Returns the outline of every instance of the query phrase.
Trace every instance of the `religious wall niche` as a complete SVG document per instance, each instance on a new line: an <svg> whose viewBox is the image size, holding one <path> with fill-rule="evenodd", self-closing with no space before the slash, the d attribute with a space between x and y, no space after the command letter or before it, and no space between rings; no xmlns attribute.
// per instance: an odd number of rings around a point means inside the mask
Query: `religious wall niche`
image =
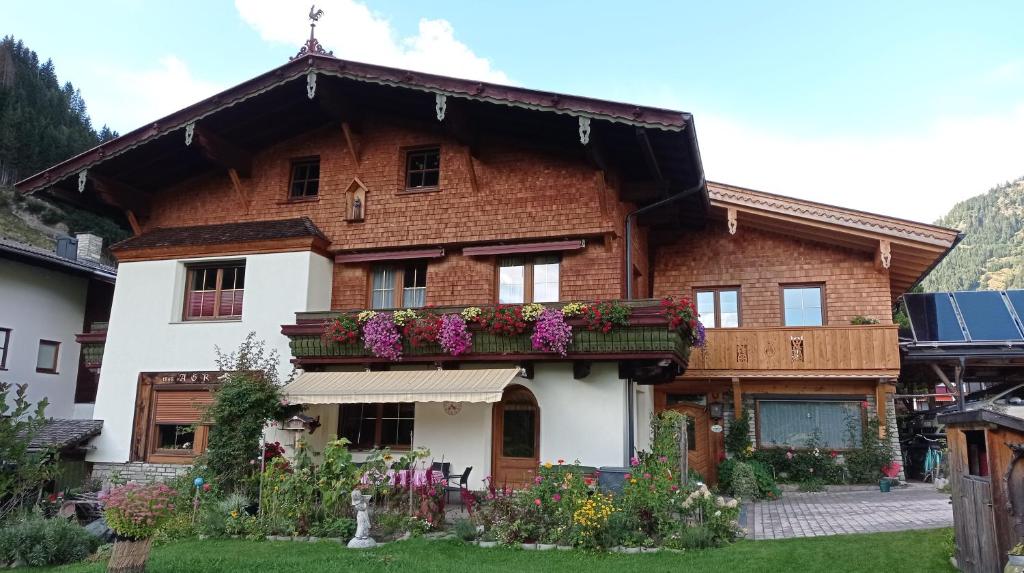
<svg viewBox="0 0 1024 573"><path fill-rule="evenodd" d="M345 220L351 222L359 222L364 220L366 211L366 200L367 188L358 178L354 178L348 187L345 193L346 215Z"/></svg>

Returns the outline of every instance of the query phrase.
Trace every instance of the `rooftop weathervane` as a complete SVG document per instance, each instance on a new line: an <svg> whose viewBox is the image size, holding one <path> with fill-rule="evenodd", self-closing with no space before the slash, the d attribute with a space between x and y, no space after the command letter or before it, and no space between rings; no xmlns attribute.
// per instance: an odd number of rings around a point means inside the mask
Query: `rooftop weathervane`
<svg viewBox="0 0 1024 573"><path fill-rule="evenodd" d="M333 51L326 51L320 43L315 37L315 30L316 22L323 16L324 12L321 8L318 10L314 4L311 8L308 16L310 20L310 36L306 43L302 46L297 54L289 59L292 60L308 55L314 55L333 56Z"/></svg>

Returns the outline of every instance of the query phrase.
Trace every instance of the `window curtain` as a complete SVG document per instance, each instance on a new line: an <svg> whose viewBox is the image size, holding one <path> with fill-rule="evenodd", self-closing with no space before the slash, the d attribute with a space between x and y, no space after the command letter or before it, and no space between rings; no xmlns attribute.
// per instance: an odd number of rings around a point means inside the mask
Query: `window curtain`
<svg viewBox="0 0 1024 573"><path fill-rule="evenodd" d="M525 299L525 261L520 257L503 257L499 262L499 303L504 304L514 304L523 303Z"/></svg>
<svg viewBox="0 0 1024 573"><path fill-rule="evenodd" d="M392 270L388 268L378 268L373 271L372 283L373 297L372 304L372 308L377 309L384 309L393 307L394 278L394 274Z"/></svg>
<svg viewBox="0 0 1024 573"><path fill-rule="evenodd" d="M858 445L861 437L860 408L859 402L849 401L759 401L759 442L762 447L783 447L804 448L813 437L823 447L833 449L844 449L857 445L849 443L849 420L856 420L854 436Z"/></svg>

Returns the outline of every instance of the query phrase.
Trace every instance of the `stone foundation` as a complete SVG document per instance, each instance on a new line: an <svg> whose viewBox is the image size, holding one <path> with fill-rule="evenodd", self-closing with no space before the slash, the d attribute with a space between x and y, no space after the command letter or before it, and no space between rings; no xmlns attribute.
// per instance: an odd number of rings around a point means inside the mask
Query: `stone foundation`
<svg viewBox="0 0 1024 573"><path fill-rule="evenodd" d="M105 487L111 484L113 477L119 482L137 482L142 483L160 481L166 481L184 473L192 466L179 464L160 464L141 462L117 463L109 463L97 462L93 464L92 473L93 478L101 481Z"/></svg>

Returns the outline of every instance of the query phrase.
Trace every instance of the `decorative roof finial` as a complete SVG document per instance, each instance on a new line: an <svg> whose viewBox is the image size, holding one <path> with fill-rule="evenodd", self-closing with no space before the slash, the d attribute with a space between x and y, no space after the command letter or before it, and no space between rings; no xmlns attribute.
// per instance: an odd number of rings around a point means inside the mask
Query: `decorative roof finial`
<svg viewBox="0 0 1024 573"><path fill-rule="evenodd" d="M310 20L310 37L295 56L291 57L290 60L294 60L307 55L317 55L333 57L333 51L326 51L320 43L315 37L315 30L316 22L323 16L324 12L322 9L317 9L315 5L312 5L308 16Z"/></svg>

